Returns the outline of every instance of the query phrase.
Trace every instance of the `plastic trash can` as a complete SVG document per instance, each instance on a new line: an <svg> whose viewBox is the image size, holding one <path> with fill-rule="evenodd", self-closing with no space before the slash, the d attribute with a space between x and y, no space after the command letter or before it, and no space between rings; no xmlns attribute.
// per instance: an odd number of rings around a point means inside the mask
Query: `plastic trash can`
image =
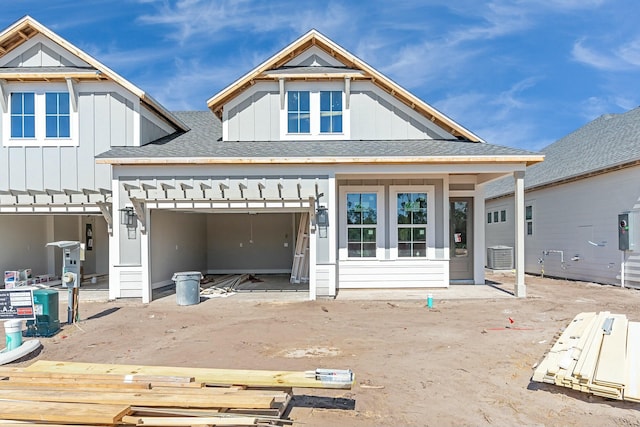
<svg viewBox="0 0 640 427"><path fill-rule="evenodd" d="M172 278L176 285L176 297L178 305L192 305L200 303L200 281L203 277L202 273L194 270L189 272L175 272Z"/></svg>

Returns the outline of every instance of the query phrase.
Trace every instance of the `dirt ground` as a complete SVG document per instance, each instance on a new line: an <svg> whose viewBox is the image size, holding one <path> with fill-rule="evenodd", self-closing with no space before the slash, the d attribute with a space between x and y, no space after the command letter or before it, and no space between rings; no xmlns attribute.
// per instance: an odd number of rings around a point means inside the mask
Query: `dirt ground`
<svg viewBox="0 0 640 427"><path fill-rule="evenodd" d="M555 386L530 382L533 366L551 346L555 334L564 327L580 312L605 310L626 315L631 320L640 322L640 291L600 285L527 276L527 299L503 298L464 300L436 300L432 309L427 308L424 301L360 301L332 300L279 302L250 300L239 295L222 299L210 299L193 306L177 306L174 294L146 304L128 301L80 304L81 320L77 326L65 325L60 333L50 338L42 338L43 349L35 358L13 366L27 365L37 359L111 363L250 369L309 370L321 367L354 370L357 383L352 390L293 389L296 396L289 416L303 426L571 426L640 426L640 405L605 399ZM507 274L491 275L487 278L512 291L513 275Z"/></svg>

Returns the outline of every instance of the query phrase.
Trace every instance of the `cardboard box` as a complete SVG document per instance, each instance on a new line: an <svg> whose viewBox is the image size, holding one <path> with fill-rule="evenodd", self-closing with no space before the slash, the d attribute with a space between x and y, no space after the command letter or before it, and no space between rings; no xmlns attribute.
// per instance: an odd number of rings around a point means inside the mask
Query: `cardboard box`
<svg viewBox="0 0 640 427"><path fill-rule="evenodd" d="M20 272L18 271L5 271L4 274L4 281L5 283L10 282L14 282L18 280L20 280Z"/></svg>

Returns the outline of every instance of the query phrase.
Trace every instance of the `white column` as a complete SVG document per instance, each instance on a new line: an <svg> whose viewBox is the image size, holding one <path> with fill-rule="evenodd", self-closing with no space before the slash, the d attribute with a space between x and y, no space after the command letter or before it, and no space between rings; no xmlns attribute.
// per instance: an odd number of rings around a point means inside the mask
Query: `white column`
<svg viewBox="0 0 640 427"><path fill-rule="evenodd" d="M120 297L120 269L117 267L120 263L120 252L119 248L120 230L120 219L119 215L120 203L120 191L119 180L113 167L112 169L113 177L111 186L112 194L112 232L109 238L109 299L114 300Z"/></svg>
<svg viewBox="0 0 640 427"><path fill-rule="evenodd" d="M486 253L485 242L485 229L484 225L485 211L484 190L484 186L476 184L473 200L473 223L474 245L473 249L474 259L474 284L485 284L485 268L484 270Z"/></svg>
<svg viewBox="0 0 640 427"><path fill-rule="evenodd" d="M524 241L525 233L524 229L525 223L524 188L524 181L525 171L514 171L515 185L515 231L516 261L515 265L516 273L516 278L514 292L515 296L523 298L526 297L526 290L524 272L525 267L524 248Z"/></svg>
<svg viewBox="0 0 640 427"><path fill-rule="evenodd" d="M312 215L310 213L309 218L310 223L308 224L309 230L309 260L308 258L309 266L309 300L316 300L317 296L317 254L316 250L317 240L316 241L317 235L316 234L317 228L313 222L311 222ZM315 206L311 205L310 209L313 210Z"/></svg>
<svg viewBox="0 0 640 427"><path fill-rule="evenodd" d="M147 208L146 203L142 205L145 218L145 233L140 232L141 244L142 289L142 302L146 304L151 302L152 298L151 270L150 259L150 235L151 221L150 210Z"/></svg>

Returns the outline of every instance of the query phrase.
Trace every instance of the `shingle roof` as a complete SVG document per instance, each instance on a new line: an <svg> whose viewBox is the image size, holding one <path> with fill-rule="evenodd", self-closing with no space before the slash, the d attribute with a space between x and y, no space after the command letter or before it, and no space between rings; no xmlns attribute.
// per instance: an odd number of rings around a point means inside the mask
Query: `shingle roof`
<svg viewBox="0 0 640 427"><path fill-rule="evenodd" d="M527 168L525 174L525 190L570 179L575 179L581 176L640 160L640 107L621 114L605 114L543 149L541 153L545 154L544 162L533 165ZM512 180L507 178L488 184L485 190L485 198L492 198L513 193L513 185Z"/></svg>
<svg viewBox="0 0 640 427"><path fill-rule="evenodd" d="M166 158L309 158L321 157L348 158L389 157L458 156L462 157L483 156L490 158L497 156L523 156L539 154L518 149L482 143L457 140L378 140L372 141L350 140L326 141L222 141L222 128L220 120L210 111L189 111L187 112L173 112L177 117L190 127L190 131L173 134L140 147L116 147L96 157L101 159Z"/></svg>

